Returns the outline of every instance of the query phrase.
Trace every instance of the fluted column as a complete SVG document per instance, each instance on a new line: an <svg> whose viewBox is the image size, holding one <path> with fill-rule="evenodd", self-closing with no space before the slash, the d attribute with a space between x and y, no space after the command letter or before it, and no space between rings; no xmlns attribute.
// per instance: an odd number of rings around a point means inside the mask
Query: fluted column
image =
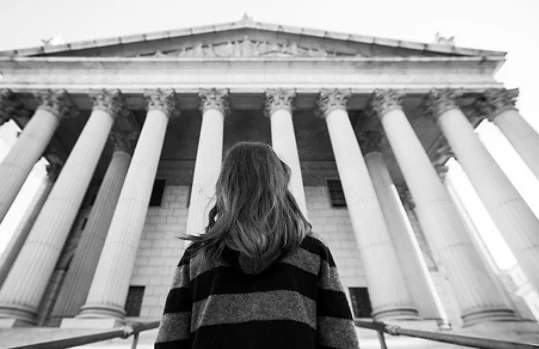
<svg viewBox="0 0 539 349"><path fill-rule="evenodd" d="M424 149L401 108L403 95L393 90L384 91L376 90L369 101L370 112L380 118L385 132L416 205L416 209L422 227L435 245L440 259L455 290L461 309L461 316L467 325L478 321L504 319L514 319L514 314L496 290L494 285L466 233L465 227L452 202L446 189L440 181Z"/></svg>
<svg viewBox="0 0 539 349"><path fill-rule="evenodd" d="M208 215L209 211L212 207L215 194L215 188L221 167L223 146L224 117L229 113L228 94L228 89L217 89L199 90L199 96L201 100L200 109L202 116L202 122L199 139L192 185L189 209L186 228L186 234L198 234L203 232L208 223Z"/></svg>
<svg viewBox="0 0 539 349"><path fill-rule="evenodd" d="M108 137L115 117L122 112L121 95L119 91L103 91L90 95L94 101L93 111L66 162L26 241L19 255L0 292L0 317L7 317L31 324L35 323L36 311L54 269L59 256L74 221Z"/></svg>
<svg viewBox="0 0 539 349"><path fill-rule="evenodd" d="M35 164L41 157L59 125L63 119L77 115L77 111L73 107L70 98L65 90L47 90L35 94L38 103L38 107L34 114L23 130L18 139L0 165L0 222L2 221L12 204Z"/></svg>
<svg viewBox="0 0 539 349"><path fill-rule="evenodd" d="M136 133L113 131L111 137L114 147L112 157L100 187L86 225L84 233L81 238L67 272L63 286L58 296L52 316L57 317L71 317L76 316L86 300L99 260L112 219L129 166L133 149L136 142Z"/></svg>
<svg viewBox="0 0 539 349"><path fill-rule="evenodd" d="M291 89L268 89L266 92L266 101L265 112L266 116L270 118L271 126L272 146L274 150L279 156L291 169L291 176L289 185L289 189L296 200L303 214L307 217L307 209L303 183L300 163L297 145L292 118L292 113L294 105L295 90Z"/></svg>
<svg viewBox="0 0 539 349"><path fill-rule="evenodd" d="M373 310L372 316L377 320L407 318L417 318L417 313L407 287L404 281L399 263L369 174L346 110L346 105L351 94L349 90L324 90L320 92L318 100L318 114L325 119L327 126L352 225L363 262Z"/></svg>
<svg viewBox="0 0 539 349"><path fill-rule="evenodd" d="M406 215L400 202L398 194L379 149L376 139L368 139L365 160L372 181L395 249L399 260L405 282L422 317L441 320L447 323L447 317L444 312L441 302L437 294L414 234L406 219Z"/></svg>
<svg viewBox="0 0 539 349"><path fill-rule="evenodd" d="M47 165L47 174L24 215L21 220L21 221L0 258L0 288L1 288L24 244L36 220L38 215L47 199L60 171L62 165L59 163Z"/></svg>
<svg viewBox="0 0 539 349"><path fill-rule="evenodd" d="M521 115L515 105L518 94L518 89L506 90L508 89L486 89L482 98L477 100L475 104L480 113L487 116L488 120L494 123L505 136L536 177L539 179L539 135Z"/></svg>
<svg viewBox="0 0 539 349"><path fill-rule="evenodd" d="M473 127L456 103L456 99L460 95L458 91L446 89L444 90L432 90L423 101L423 107L427 115L435 119L446 137L458 160L487 210L535 289L539 291L539 219L537 218L475 133Z"/></svg>
<svg viewBox="0 0 539 349"><path fill-rule="evenodd" d="M123 318L125 314L124 307L135 262L136 255L148 209L152 190L158 166L169 119L179 114L174 91L157 89L145 92L144 96L148 101L148 112L130 164L106 238L85 304L82 308L79 317L86 318L98 317L117 318Z"/></svg>

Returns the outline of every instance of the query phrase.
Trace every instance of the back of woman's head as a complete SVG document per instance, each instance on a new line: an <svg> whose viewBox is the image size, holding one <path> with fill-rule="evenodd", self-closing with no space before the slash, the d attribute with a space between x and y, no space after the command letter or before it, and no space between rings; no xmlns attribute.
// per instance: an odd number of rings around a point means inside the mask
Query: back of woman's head
<svg viewBox="0 0 539 349"><path fill-rule="evenodd" d="M209 223L204 234L198 235L184 235L181 239L193 241L194 262L206 266L219 258L225 246L238 252L245 257L262 261L269 261L296 248L310 231L311 226L301 212L294 198L288 189L291 175L290 169L275 153L269 145L257 142L241 142L232 147L225 157L216 186L215 206L209 212Z"/></svg>

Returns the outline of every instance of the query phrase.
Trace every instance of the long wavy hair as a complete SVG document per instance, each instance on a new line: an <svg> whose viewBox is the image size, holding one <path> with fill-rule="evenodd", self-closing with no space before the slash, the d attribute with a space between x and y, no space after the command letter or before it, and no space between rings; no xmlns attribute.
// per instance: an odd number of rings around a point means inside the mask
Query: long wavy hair
<svg viewBox="0 0 539 349"><path fill-rule="evenodd" d="M282 254L292 251L300 245L304 237L311 233L312 226L302 213L295 199L288 188L292 171L277 155L268 144L257 142L240 142L231 148L225 157L216 186L215 206L209 211L209 223L203 234L197 235L183 234L180 239L192 242L191 249L191 262L198 268L209 267L220 258L225 246L252 260L256 260L261 263L270 262Z"/></svg>

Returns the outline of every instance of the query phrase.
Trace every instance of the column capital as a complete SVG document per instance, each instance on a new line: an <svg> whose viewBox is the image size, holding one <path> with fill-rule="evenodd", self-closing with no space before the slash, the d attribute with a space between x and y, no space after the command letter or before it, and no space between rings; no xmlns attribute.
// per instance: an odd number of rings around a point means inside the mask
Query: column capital
<svg viewBox="0 0 539 349"><path fill-rule="evenodd" d="M403 92L397 90L391 89L383 90L379 89L375 89L371 95L367 104L366 113L370 116L378 116L380 119L389 112L393 110L402 110L402 102L405 95Z"/></svg>
<svg viewBox="0 0 539 349"><path fill-rule="evenodd" d="M463 94L461 90L455 89L445 88L447 89L431 89L425 97L420 104L420 107L423 111L426 116L437 120L439 116L448 111L454 109L460 109L460 108L456 101Z"/></svg>
<svg viewBox="0 0 539 349"><path fill-rule="evenodd" d="M445 182L447 175L449 169L447 165L443 164L434 164L434 167L438 175L442 182Z"/></svg>
<svg viewBox="0 0 539 349"><path fill-rule="evenodd" d="M15 116L20 115L26 112L24 105L21 99L14 93L9 89L0 89L0 126L7 122Z"/></svg>
<svg viewBox="0 0 539 349"><path fill-rule="evenodd" d="M266 97L265 106L265 115L270 118L274 111L281 109L285 109L291 113L294 109L294 101L296 94L296 89L286 89L280 88L278 89L267 89L265 92L265 99Z"/></svg>
<svg viewBox="0 0 539 349"><path fill-rule="evenodd" d="M93 102L93 110L101 110L109 114L114 118L127 116L129 112L126 108L123 96L120 90L116 89L112 90L101 89L96 91L90 91L89 96Z"/></svg>
<svg viewBox="0 0 539 349"><path fill-rule="evenodd" d="M47 176L52 182L55 182L58 177L61 170L63 166L63 164L59 163L50 163L50 164L46 166Z"/></svg>
<svg viewBox="0 0 539 349"><path fill-rule="evenodd" d="M361 149L364 155L366 155L372 152L381 152L381 143L384 136L381 130L369 130L365 131L360 131L360 139Z"/></svg>
<svg viewBox="0 0 539 349"><path fill-rule="evenodd" d="M346 110L348 101L351 96L351 89L321 89L316 102L317 108L315 111L316 116L324 118L327 117L331 111L339 109Z"/></svg>
<svg viewBox="0 0 539 349"><path fill-rule="evenodd" d="M145 90L143 97L148 101L147 109L148 111L153 110L158 110L164 113L169 119L180 115L179 105L176 100L175 90L171 89L153 89L151 90Z"/></svg>
<svg viewBox="0 0 539 349"><path fill-rule="evenodd" d="M114 147L113 152L121 151L132 155L138 138L139 134L138 132L128 131L120 131L115 129L110 133L110 138L113 143Z"/></svg>
<svg viewBox="0 0 539 349"><path fill-rule="evenodd" d="M474 103L475 109L482 115L486 116L491 123L499 114L505 111L512 110L517 110L516 105L516 100L519 95L519 89L507 89L503 88L501 89L486 89L484 92L482 97L477 99Z"/></svg>
<svg viewBox="0 0 539 349"><path fill-rule="evenodd" d="M67 91L63 89L59 90L55 90L47 89L48 90L36 91L34 94L38 105L37 109L43 109L48 111L55 115L60 121L67 118L72 118L78 116L79 112L76 108L71 99Z"/></svg>
<svg viewBox="0 0 539 349"><path fill-rule="evenodd" d="M207 110L211 109L215 109L220 111L224 116L228 115L230 111L229 102L229 89L226 88L222 89L210 88L212 89L199 89L200 107L199 107L202 114L204 114Z"/></svg>
<svg viewBox="0 0 539 349"><path fill-rule="evenodd" d="M395 186L399 195L401 201L405 209L410 211L414 210L416 206L415 201L414 201L409 189L406 184Z"/></svg>

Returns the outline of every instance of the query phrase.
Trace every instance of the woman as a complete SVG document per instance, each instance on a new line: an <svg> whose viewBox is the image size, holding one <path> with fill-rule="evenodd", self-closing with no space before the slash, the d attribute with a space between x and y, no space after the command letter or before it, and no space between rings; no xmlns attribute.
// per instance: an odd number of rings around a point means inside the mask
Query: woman
<svg viewBox="0 0 539 349"><path fill-rule="evenodd" d="M230 149L224 161L216 186L216 203L209 213L209 223L203 235L185 235L180 238L192 242L180 260L167 299L155 348L232 349L252 348L257 349L301 349L328 348L357 349L359 345L349 306L329 247L311 232L311 226L302 213L289 190L290 168L278 158L270 146L262 143L242 142Z"/></svg>

